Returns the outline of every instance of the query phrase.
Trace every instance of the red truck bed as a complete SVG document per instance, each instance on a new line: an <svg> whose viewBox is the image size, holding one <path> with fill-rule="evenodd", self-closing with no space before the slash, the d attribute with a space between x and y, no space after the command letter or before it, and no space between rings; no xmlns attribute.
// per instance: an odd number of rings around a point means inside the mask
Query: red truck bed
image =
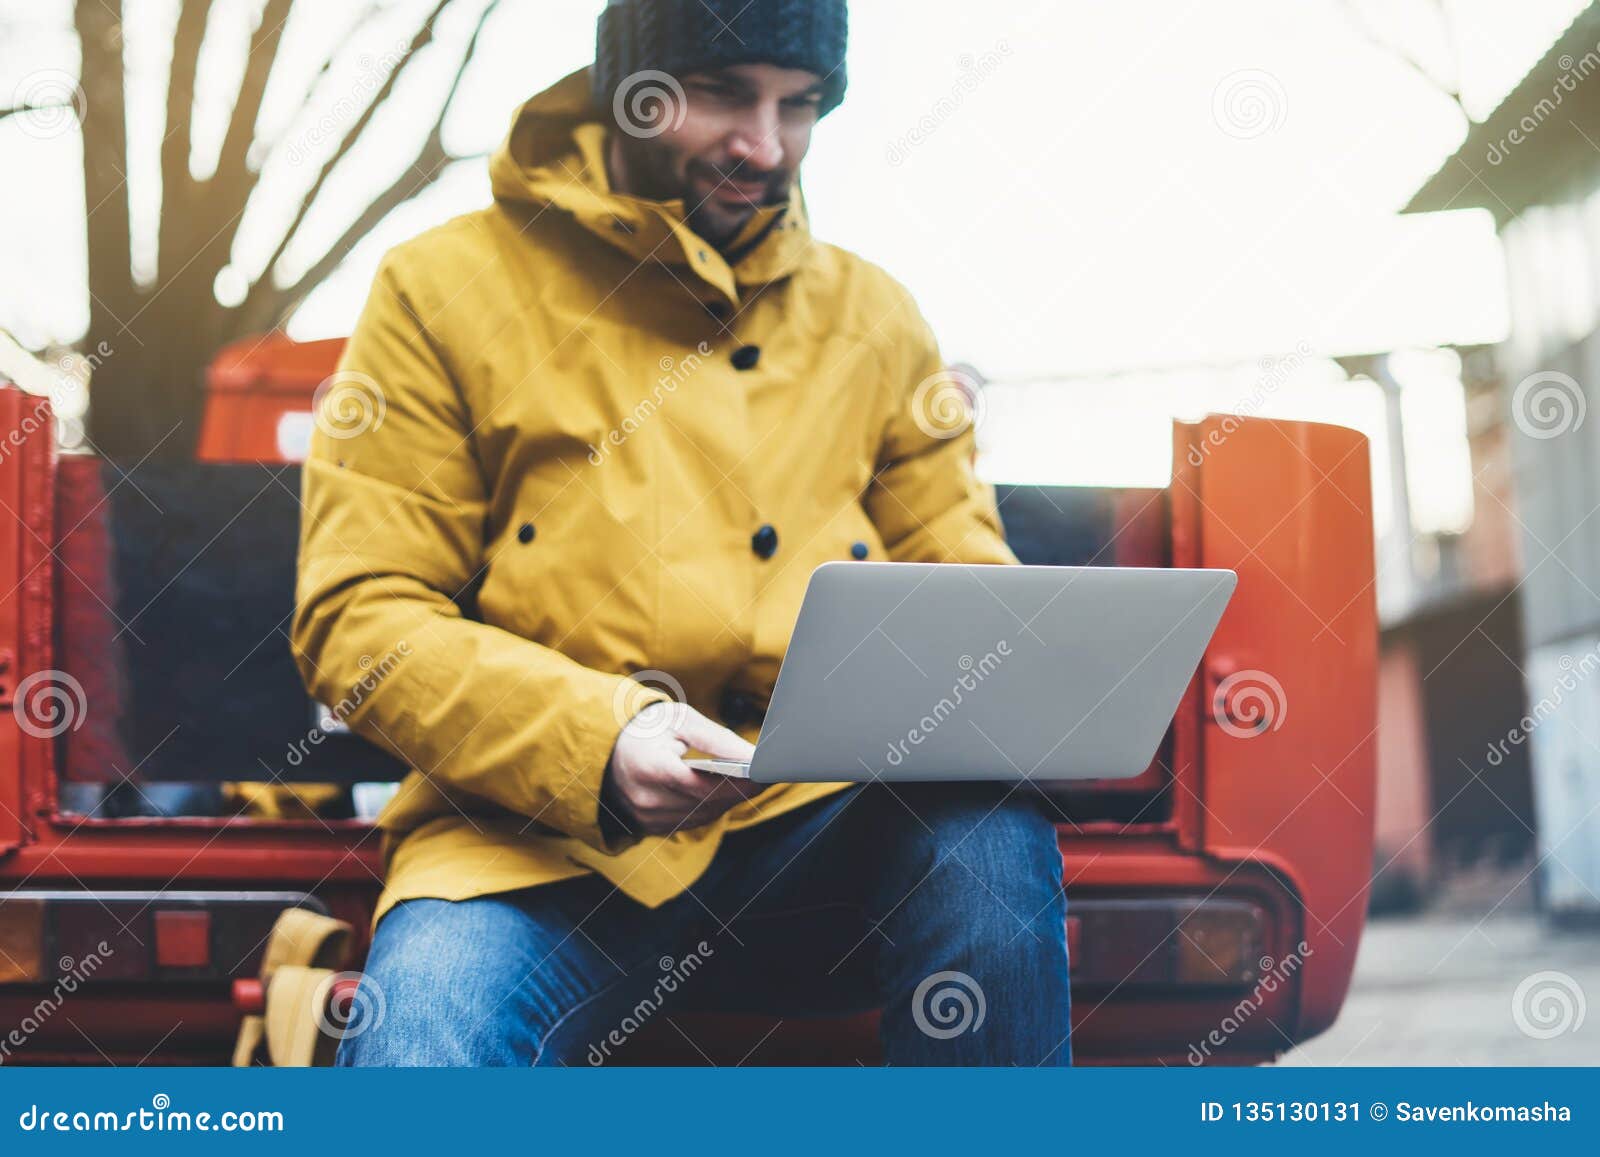
<svg viewBox="0 0 1600 1157"><path fill-rule="evenodd" d="M339 343L301 346L268 337L220 357L198 463L136 464L54 456L42 404L12 387L0 390L0 503L0 698L14 710L0 714L0 1027L27 1026L19 1044L0 1039L0 1061L223 1063L239 1023L234 983L254 976L271 919L286 905L318 906L365 931L381 877L374 829L349 815L347 785L399 776L353 736L330 741L298 765L285 754L312 722L281 635L291 596L299 470L282 458L317 383L332 370ZM1372 860L1377 640L1368 454L1361 435L1332 426L1215 416L1174 426L1173 482L1163 490L999 487L1009 537L1025 562L1234 568L1240 585L1152 768L1135 780L1056 791L1074 973L1074 1054L1081 1063L1243 1063L1265 1061L1332 1024L1346 993L1362 929ZM663 1016L630 1042L627 1062L851 1063L876 1059L873 1018L809 1021ZM243 811L235 781L341 784L325 814L267 819ZM43 692L65 713L41 715Z"/></svg>

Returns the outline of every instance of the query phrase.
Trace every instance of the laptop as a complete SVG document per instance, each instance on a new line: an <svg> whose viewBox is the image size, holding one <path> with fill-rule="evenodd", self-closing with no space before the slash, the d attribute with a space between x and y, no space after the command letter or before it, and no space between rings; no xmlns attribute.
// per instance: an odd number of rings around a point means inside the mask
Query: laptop
<svg viewBox="0 0 1600 1157"><path fill-rule="evenodd" d="M696 770L764 782L1118 779L1138 775L1149 766L1238 581L1232 570L837 562L823 564L812 574L751 762L690 759Z"/></svg>

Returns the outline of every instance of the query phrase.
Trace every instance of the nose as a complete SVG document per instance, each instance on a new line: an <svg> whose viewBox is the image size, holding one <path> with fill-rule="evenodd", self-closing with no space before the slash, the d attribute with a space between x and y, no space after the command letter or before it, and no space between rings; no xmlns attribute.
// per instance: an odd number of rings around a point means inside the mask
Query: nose
<svg viewBox="0 0 1600 1157"><path fill-rule="evenodd" d="M760 171L769 171L779 167L783 159L783 150L779 132L779 121L775 110L764 110L735 132L729 142L729 152L734 160Z"/></svg>

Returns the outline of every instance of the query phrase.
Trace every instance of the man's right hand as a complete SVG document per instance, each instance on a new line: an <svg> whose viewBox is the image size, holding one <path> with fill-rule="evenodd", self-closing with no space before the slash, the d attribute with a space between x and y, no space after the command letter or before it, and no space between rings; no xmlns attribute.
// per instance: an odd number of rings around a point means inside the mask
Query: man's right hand
<svg viewBox="0 0 1600 1157"><path fill-rule="evenodd" d="M601 799L623 813L621 818L636 834L667 835L681 828L703 826L741 802L760 793L765 787L745 780L698 772L688 766L684 757L691 748L717 759L749 761L755 747L738 735L682 703L658 701L638 713L626 724L613 747Z"/></svg>

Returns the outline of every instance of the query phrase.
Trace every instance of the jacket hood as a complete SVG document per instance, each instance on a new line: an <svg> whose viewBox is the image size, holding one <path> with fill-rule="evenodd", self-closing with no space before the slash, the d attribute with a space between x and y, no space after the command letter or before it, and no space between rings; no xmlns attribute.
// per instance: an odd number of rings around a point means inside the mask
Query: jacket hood
<svg viewBox="0 0 1600 1157"><path fill-rule="evenodd" d="M525 103L516 113L510 133L489 161L493 195L500 204L560 212L638 260L686 267L737 303L739 288L766 284L791 275L801 266L812 239L798 181L787 204L760 208L728 249L735 257L734 264L690 228L682 200L654 201L616 192L611 188L605 160L611 129L592 105L590 70L584 67Z"/></svg>

